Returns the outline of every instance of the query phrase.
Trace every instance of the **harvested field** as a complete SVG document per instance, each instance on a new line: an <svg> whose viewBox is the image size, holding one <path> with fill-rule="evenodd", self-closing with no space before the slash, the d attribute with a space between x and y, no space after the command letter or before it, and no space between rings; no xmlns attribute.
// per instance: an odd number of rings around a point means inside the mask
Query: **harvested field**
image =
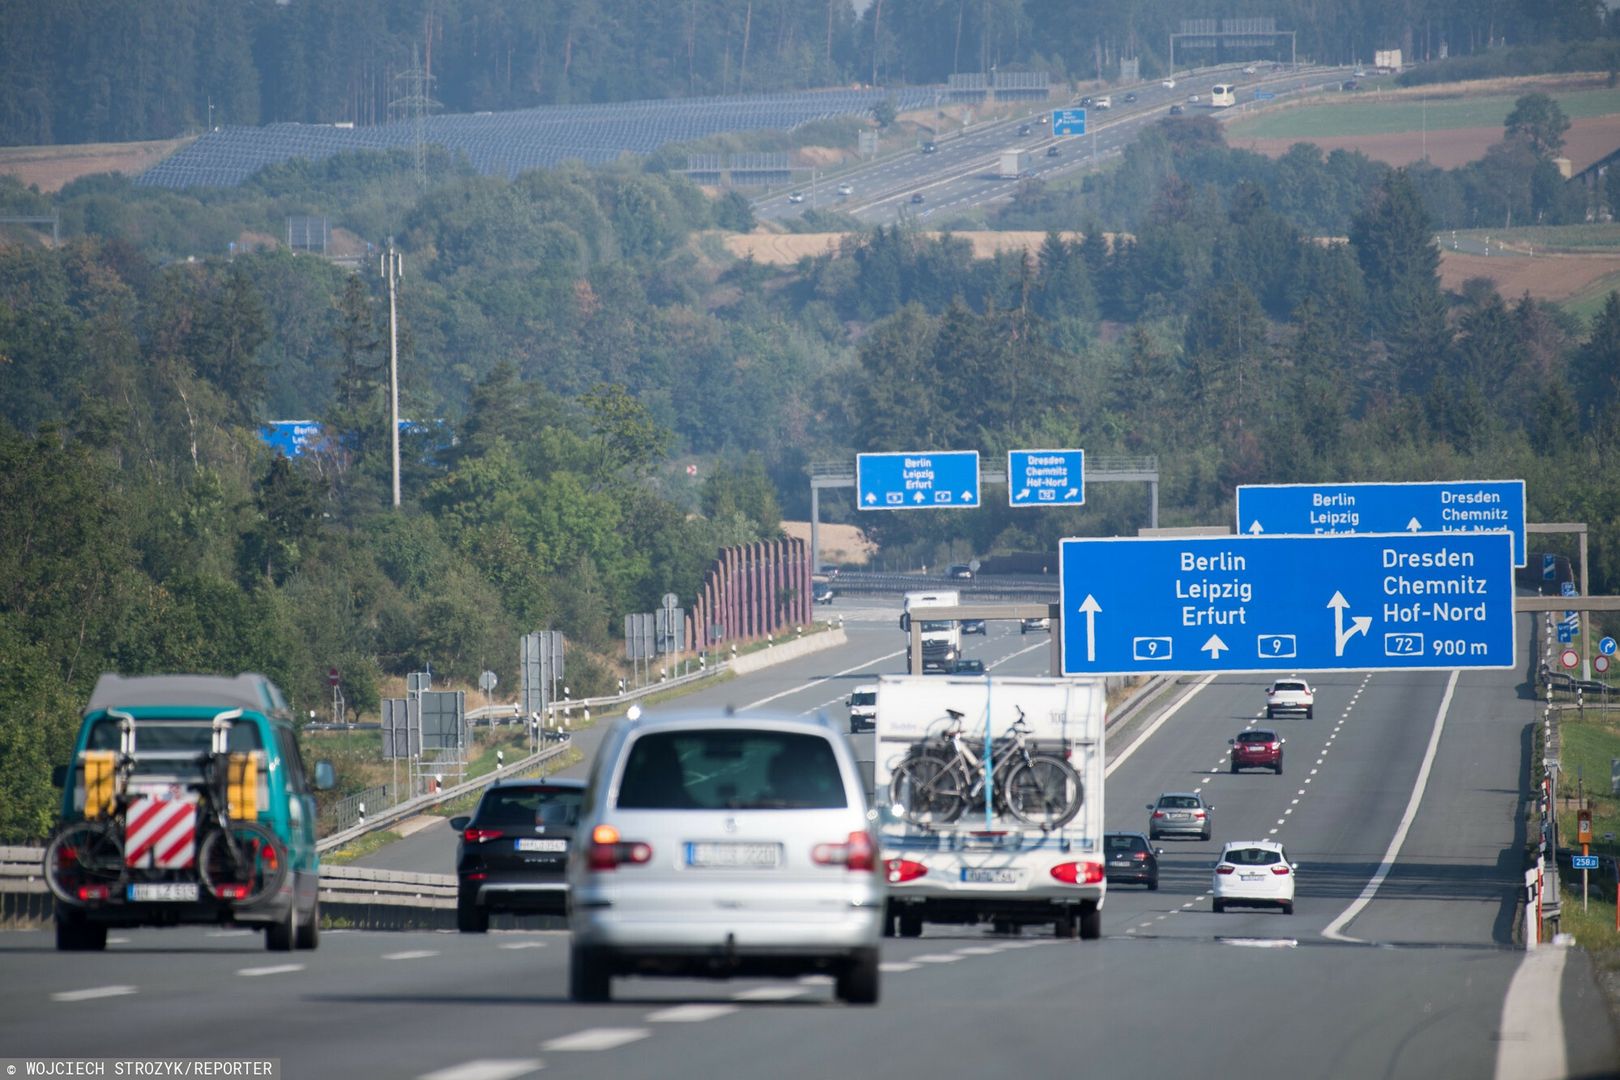
<svg viewBox="0 0 1620 1080"><path fill-rule="evenodd" d="M161 161L192 141L190 137L163 141L0 148L0 173L16 176L25 186L37 185L42 192L54 192L80 176L119 171L128 176L135 176Z"/></svg>
<svg viewBox="0 0 1620 1080"><path fill-rule="evenodd" d="M836 254L847 233L821 233L787 234L757 232L748 234L725 234L724 240L727 250L739 259L751 255L756 262L771 265L792 265L805 256L814 257L829 253ZM964 231L949 234L971 242L975 258L988 258L1002 251L1028 250L1031 254L1037 253L1047 234L1037 231ZM1065 239L1073 241L1081 238L1081 233L1071 232L1063 234ZM938 237L944 233L924 232L923 236Z"/></svg>
<svg viewBox="0 0 1620 1080"><path fill-rule="evenodd" d="M1469 278L1484 277L1495 281L1499 293L1510 301L1528 292L1533 298L1563 302L1606 276L1620 272L1620 254L1555 254L1534 256L1490 255L1456 252L1443 252L1440 271L1443 287L1457 291Z"/></svg>
<svg viewBox="0 0 1620 1080"><path fill-rule="evenodd" d="M1313 142L1327 152L1337 149L1360 152L1375 160L1398 166L1421 161L1426 153L1432 164L1442 168L1454 168L1482 158L1490 145L1501 140L1503 129L1499 126L1378 134L1320 136L1309 138L1247 138L1229 135L1230 145L1280 158L1295 142ZM1565 156L1569 157L1575 170L1579 171L1620 148L1620 115L1575 119L1566 135Z"/></svg>
<svg viewBox="0 0 1620 1080"><path fill-rule="evenodd" d="M865 566L877 550L877 546L866 538L864 533L858 526L822 523L819 528L820 561L845 566ZM810 525L808 521L784 521L781 526L785 534L791 538L809 541Z"/></svg>

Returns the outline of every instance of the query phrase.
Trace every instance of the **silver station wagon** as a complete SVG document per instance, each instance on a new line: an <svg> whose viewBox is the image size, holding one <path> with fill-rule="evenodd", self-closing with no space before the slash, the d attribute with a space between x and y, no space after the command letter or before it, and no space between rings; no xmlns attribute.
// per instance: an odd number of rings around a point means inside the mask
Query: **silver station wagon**
<svg viewBox="0 0 1620 1080"><path fill-rule="evenodd" d="M877 1002L884 891L878 847L857 762L845 737L824 718L682 710L645 717L635 708L608 733L593 764L569 866L571 943L569 989L574 1001L607 1001L614 975L794 977L815 972L833 975L836 997L857 1005Z"/></svg>

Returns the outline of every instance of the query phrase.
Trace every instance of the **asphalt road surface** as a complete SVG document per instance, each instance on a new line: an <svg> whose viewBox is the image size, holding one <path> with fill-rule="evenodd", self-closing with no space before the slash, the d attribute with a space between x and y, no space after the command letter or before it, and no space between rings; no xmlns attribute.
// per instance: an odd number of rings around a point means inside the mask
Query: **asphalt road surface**
<svg viewBox="0 0 1620 1080"><path fill-rule="evenodd" d="M0 1055L280 1058L284 1077L421 1077L480 1080L525 1076L645 1078L1018 1075L1023 1077L1120 1076L1502 1077L1614 1075L1620 1050L1583 953L1552 947L1528 955L1513 945L1529 730L1536 706L1517 672L1327 674L1320 677L1315 718L1270 721L1287 738L1284 775L1226 772L1226 739L1263 719L1263 676L1187 680L1174 711L1157 710L1110 734L1109 827L1143 829L1147 803L1162 790L1200 790L1215 807L1211 842L1165 840L1161 890L1112 889L1096 943L931 926L922 938L885 940L883 1002L873 1009L836 1005L826 982L615 980L613 1003L580 1007L565 1001L566 934L325 933L317 953L265 954L256 934L200 929L115 931L106 954L55 954L47 932L0 932ZM800 713L824 707L837 716L851 686L902 661L893 611L850 608L850 645L703 691L682 704L758 704ZM1295 913L1210 910L1211 863L1224 839L1279 838L1301 867ZM967 649L1010 675L1045 673L1047 639L996 625Z"/></svg>

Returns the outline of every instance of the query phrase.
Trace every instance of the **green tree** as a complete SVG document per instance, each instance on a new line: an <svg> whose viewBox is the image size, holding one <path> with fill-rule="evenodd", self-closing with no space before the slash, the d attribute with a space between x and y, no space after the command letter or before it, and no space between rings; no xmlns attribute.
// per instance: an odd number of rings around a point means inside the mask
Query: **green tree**
<svg viewBox="0 0 1620 1080"><path fill-rule="evenodd" d="M1564 145L1564 136L1572 124L1555 99L1545 93L1537 92L1519 97L1505 121L1505 129L1508 139L1523 139L1537 157L1546 158L1555 157Z"/></svg>
<svg viewBox="0 0 1620 1080"><path fill-rule="evenodd" d="M1438 270L1440 255L1431 220L1404 169L1389 170L1352 224L1349 239L1362 270L1372 322L1387 345L1395 378L1422 386L1440 362L1448 342L1445 301L1440 289Z"/></svg>

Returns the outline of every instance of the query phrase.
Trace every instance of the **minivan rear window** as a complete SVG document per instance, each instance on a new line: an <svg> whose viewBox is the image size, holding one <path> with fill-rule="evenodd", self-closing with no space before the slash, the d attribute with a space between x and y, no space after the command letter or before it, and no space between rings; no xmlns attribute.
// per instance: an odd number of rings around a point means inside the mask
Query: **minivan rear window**
<svg viewBox="0 0 1620 1080"><path fill-rule="evenodd" d="M646 733L632 743L619 786L616 806L627 809L761 809L839 809L848 805L838 761L827 738L817 735L778 731L725 728Z"/></svg>

